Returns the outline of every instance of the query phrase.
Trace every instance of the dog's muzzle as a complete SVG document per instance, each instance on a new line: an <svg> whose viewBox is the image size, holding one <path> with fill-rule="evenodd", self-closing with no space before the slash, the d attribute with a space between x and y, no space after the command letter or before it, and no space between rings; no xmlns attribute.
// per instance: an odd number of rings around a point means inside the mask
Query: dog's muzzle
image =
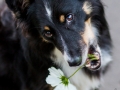
<svg viewBox="0 0 120 90"><path fill-rule="evenodd" d="M82 62L82 58L80 57L75 58L74 60L70 61L68 61L69 66L79 66Z"/></svg>
<svg viewBox="0 0 120 90"><path fill-rule="evenodd" d="M94 55L95 60L91 60L91 58L87 57L86 62L86 67L90 70L95 71L93 70L98 70L100 68L101 64L101 52L99 47L97 45L97 48L95 48L92 46L91 46L88 52L89 55Z"/></svg>
<svg viewBox="0 0 120 90"><path fill-rule="evenodd" d="M101 52L99 46L95 47L94 46L90 46L87 52L87 55L85 55L75 58L72 60L68 60L69 67L70 65L72 67L81 65L86 64L85 66L90 70L95 71L93 70L98 70L100 68L101 64ZM88 55L90 55L90 54L95 56L96 60L91 60ZM85 59L84 61L82 57L85 57Z"/></svg>

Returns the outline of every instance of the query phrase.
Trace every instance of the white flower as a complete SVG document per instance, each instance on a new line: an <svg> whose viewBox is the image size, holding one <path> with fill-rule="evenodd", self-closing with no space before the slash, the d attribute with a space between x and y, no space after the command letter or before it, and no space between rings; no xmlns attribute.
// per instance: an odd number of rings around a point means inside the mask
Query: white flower
<svg viewBox="0 0 120 90"><path fill-rule="evenodd" d="M69 79L65 77L63 73L60 69L56 69L53 67L52 67L48 69L50 73L50 75L48 75L47 79L46 77L46 82L52 86L53 87L55 87L54 90L77 90L75 86L70 83Z"/></svg>

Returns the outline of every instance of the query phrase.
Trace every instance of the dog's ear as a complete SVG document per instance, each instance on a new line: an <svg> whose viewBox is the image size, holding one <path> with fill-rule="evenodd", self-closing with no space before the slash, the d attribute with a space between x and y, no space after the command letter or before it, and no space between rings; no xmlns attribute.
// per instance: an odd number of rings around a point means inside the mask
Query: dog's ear
<svg viewBox="0 0 120 90"><path fill-rule="evenodd" d="M20 17L22 14L22 16L26 14L27 12L26 11L30 5L31 4L35 1L33 0L5 0L9 8L15 13L17 17Z"/></svg>

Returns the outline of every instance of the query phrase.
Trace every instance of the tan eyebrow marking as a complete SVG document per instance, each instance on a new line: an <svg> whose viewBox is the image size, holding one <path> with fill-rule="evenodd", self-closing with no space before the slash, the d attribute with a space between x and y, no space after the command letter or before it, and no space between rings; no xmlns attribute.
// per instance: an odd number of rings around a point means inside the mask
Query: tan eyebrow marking
<svg viewBox="0 0 120 90"><path fill-rule="evenodd" d="M60 15L60 19L59 17L61 23L65 22L65 15Z"/></svg>
<svg viewBox="0 0 120 90"><path fill-rule="evenodd" d="M44 30L50 30L50 29L47 25L46 27L45 25Z"/></svg>

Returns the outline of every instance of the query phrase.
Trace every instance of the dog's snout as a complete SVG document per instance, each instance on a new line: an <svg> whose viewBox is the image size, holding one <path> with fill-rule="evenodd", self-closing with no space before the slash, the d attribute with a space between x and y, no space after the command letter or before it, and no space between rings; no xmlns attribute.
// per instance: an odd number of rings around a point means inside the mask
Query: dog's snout
<svg viewBox="0 0 120 90"><path fill-rule="evenodd" d="M73 60L68 61L69 66L79 66L81 64L82 60L82 58L80 57L78 58L76 58Z"/></svg>

